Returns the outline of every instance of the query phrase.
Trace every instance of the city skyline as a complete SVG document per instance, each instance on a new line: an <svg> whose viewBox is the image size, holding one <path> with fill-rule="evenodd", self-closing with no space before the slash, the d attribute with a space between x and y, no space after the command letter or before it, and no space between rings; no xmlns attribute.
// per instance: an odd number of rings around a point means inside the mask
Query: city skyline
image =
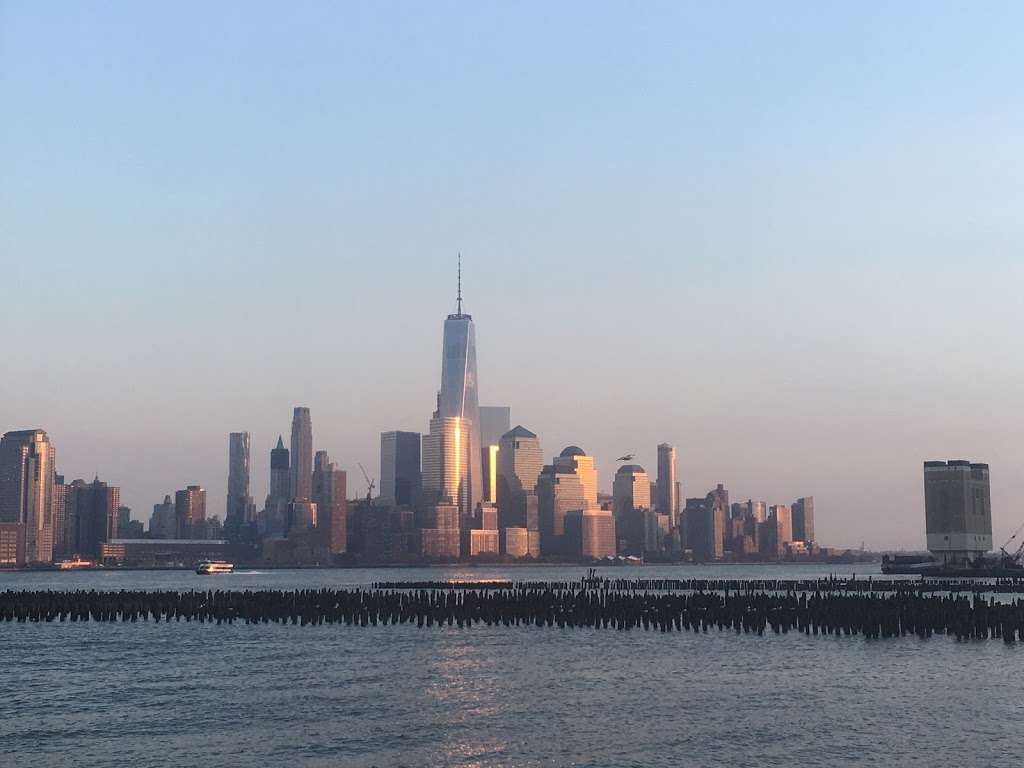
<svg viewBox="0 0 1024 768"><path fill-rule="evenodd" d="M294 488L297 478L306 478L299 481L300 485L308 485L311 493L313 479L312 462L312 453L320 443L313 443L311 421L311 407L294 406L291 422L293 454L295 445L300 447L300 453L308 453L309 472L301 472L296 476L296 466L294 460L290 460L287 481L289 487L288 498L296 498ZM460 322L456 335L463 345L463 351L458 354L465 356L463 362L468 358L475 362L476 353L475 342L475 329L470 315L462 313L462 273L460 256L457 305L456 313L450 314L444 324L443 345L444 350L441 381L443 385L437 391L437 402L441 404L445 387L444 364L451 364L448 355L450 347L449 339L453 319ZM630 452L636 456L649 456L649 460L642 464L634 464L629 467L643 471L650 482L651 508L657 508L657 477L663 449L670 449L677 464L675 477L685 477L686 454L679 458L677 447L660 441L652 451L639 450ZM602 494L613 495L615 482L620 471L626 468L619 459L613 461L598 461L597 484L596 490ZM264 455L265 461L254 460L255 467L247 467L247 482L257 490L256 498L262 498L258 490L264 486L270 495L271 490L270 470L263 474L257 469L265 464L269 467L273 452L268 449ZM785 509L788 515L790 499L797 498L798 503L800 499L793 493L788 496L776 497L755 493L740 492L734 498L748 497L761 502L765 502L774 509L776 506ZM701 497L709 490L713 495L716 485L720 488L722 482L727 488L731 486L728 476L722 481L708 485L707 489L685 483L681 485L679 502L681 510L683 501L691 492ZM498 408L479 406L475 385L475 369L470 379L474 384L471 402L473 410L477 413L477 420L481 420L479 414L481 409L493 412L504 412L504 418L508 418L510 412L515 413L515 406ZM239 446L235 446L235 440L244 438L245 446L244 453L249 453L252 435L247 431L242 432L231 432L229 436L233 452L242 450ZM902 544L872 543L872 547L879 549L925 549L924 542L907 545ZM147 522L150 505L145 502L138 507L128 507L135 510L132 519ZM231 476L233 469L232 460L230 456L224 466L223 477L226 478L225 488L230 496ZM832 526L827 513L824 517L815 517L815 525L818 530L824 528L827 532ZM195 487L217 487L221 477L218 471L207 472L214 475L209 483L200 481ZM354 474L348 495L351 500L357 498L361 495L351 490L352 486L359 488L362 481L358 474ZM855 548L856 542L836 542L818 537L818 541L824 541L835 546ZM458 403L458 408L462 407L462 394L449 393L448 398L451 403ZM994 529L999 532L1001 523L1004 528L1011 528L1011 521L1000 521L997 514L994 523ZM797 481L802 487L797 489L801 494L814 485L813 480ZM464 446L468 462L474 454L480 456L480 451L469 450L468 446ZM219 517L222 523L226 521L226 517L213 508L209 515ZM348 473L353 472L353 468L345 464L338 464L339 468ZM58 457L56 468L58 472L66 472ZM379 451L373 465L378 467L381 457ZM121 480L121 485L131 486L130 480ZM164 494L159 494L151 503L156 504ZM430 429L424 429L421 434L426 438ZM994 538L1002 541L1000 532L994 534ZM276 447L281 448L281 438L279 434ZM182 491L176 491L172 488L167 492L173 495ZM867 541L870 537L866 534L862 536L862 541ZM464 513L465 519L469 519L473 515ZM53 445L52 434L49 434L50 445ZM647 466L653 466L653 472L647 471ZM27 430L39 429L44 432L48 430L36 427ZM361 462L357 460L353 463L357 468ZM566 450L575 449L575 445L570 445ZM599 471L601 466L606 467L604 472ZM919 511L923 510L923 492L921 506ZM449 405L449 410L453 409L455 405ZM373 478L377 482L383 478ZM409 430L409 434L413 434L414 430ZM178 485L185 485L188 483L182 482ZM824 520L825 526L820 525ZM255 476L256 482L252 482Z"/></svg>
<svg viewBox="0 0 1024 768"><path fill-rule="evenodd" d="M0 305L5 376L0 385L0 430L47 429L65 477L111 481L138 517L175 490L200 483L218 512L226 496L224 436L243 429L252 435L253 498L267 493L266 456L297 405L312 408L317 442L348 474L351 496L360 495L358 464L376 467L382 430L424 431L441 372L436 350L440 318L457 310L451 295L454 254L466 257L465 289L477 327L482 402L510 405L515 421L540 435L547 458L574 443L595 457L609 492L616 457L630 451L653 478L658 442L677 446L682 499L725 484L735 496L783 504L813 494L820 540L848 546L923 548L921 462L971 456L992 466L993 540L1000 545L1020 523L1014 468L1024 464L1024 360L1013 354L1024 315L1020 294L1021 105L1011 98L1020 8L894 8L881 15L848 8L593 7L584 26L568 7L545 9L544 23L514 8L419 8L369 14L350 7L303 9L282 20L270 9L205 8L201 35L193 13L146 7L63 9L5 5L0 79L12 116L0 129L5 182L0 192L0 261L9 291Z"/></svg>

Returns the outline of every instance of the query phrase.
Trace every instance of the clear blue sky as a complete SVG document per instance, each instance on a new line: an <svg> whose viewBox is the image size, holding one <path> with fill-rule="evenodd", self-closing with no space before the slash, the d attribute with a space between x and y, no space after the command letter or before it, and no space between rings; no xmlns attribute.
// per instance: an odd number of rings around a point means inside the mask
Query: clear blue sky
<svg viewBox="0 0 1024 768"><path fill-rule="evenodd" d="M464 253L466 305L477 321L482 403L511 405L514 419L538 432L549 455L574 442L597 456L602 488L610 488L615 455L634 450L653 475L657 441L679 446L685 495L701 495L720 481L738 497L782 502L813 493L826 544L923 545L921 460L958 456L992 463L997 544L1024 518L1024 370L1020 337L1024 322L1024 59L1020 3L64 3L0 2L0 430L39 426L51 432L64 473L118 483L135 516L147 520L153 503L190 482L208 487L210 511L223 514L228 431L253 431L256 500L266 493L268 449L288 429L292 405L311 406L315 441L348 470L352 495L363 491L357 461L378 473L378 432L394 428L425 430L439 381L442 320L454 305L455 253Z"/></svg>

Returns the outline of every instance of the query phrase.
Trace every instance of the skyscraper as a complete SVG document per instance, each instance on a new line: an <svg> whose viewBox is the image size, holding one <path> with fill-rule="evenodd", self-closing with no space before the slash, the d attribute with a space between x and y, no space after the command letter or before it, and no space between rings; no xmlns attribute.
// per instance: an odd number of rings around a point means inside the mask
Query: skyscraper
<svg viewBox="0 0 1024 768"><path fill-rule="evenodd" d="M251 469L250 460L250 434L246 432L235 432L229 434L229 461L228 486L225 521L225 532L229 539L234 540L239 538L244 527L255 521L255 505L250 494Z"/></svg>
<svg viewBox="0 0 1024 768"><path fill-rule="evenodd" d="M519 425L501 436L499 443L497 481L498 528L519 527L534 531L538 530L536 486L543 464L543 454L538 435Z"/></svg>
<svg viewBox="0 0 1024 768"><path fill-rule="evenodd" d="M787 505L772 505L769 509L769 520L773 519L778 521L779 544L781 545L794 540L791 510Z"/></svg>
<svg viewBox="0 0 1024 768"><path fill-rule="evenodd" d="M69 499L74 505L73 516L76 521L77 542L74 552L89 559L96 559L100 556L102 544L118 537L118 513L120 506L120 489L101 481L96 477L92 483L85 483L79 479L72 483L72 492Z"/></svg>
<svg viewBox="0 0 1024 768"><path fill-rule="evenodd" d="M676 449L671 445L663 443L657 446L657 456L658 466L656 507L658 512L668 515L671 528L676 526L678 522L679 507L677 473L677 460Z"/></svg>
<svg viewBox="0 0 1024 768"><path fill-rule="evenodd" d="M55 560L66 557L74 553L77 532L69 532L69 522L73 524L73 512L69 515L68 504L71 487L65 484L63 475L55 474L54 480L52 508L53 524L53 556Z"/></svg>
<svg viewBox="0 0 1024 768"><path fill-rule="evenodd" d="M466 420L456 417L436 417L431 420L429 433L423 436L422 456L423 460L422 483L424 502L427 506L439 504L455 506L459 512L459 528L469 528L474 510L471 487L471 465L474 454L479 460L479 452L473 450L472 425Z"/></svg>
<svg viewBox="0 0 1024 768"><path fill-rule="evenodd" d="M382 503L394 506L411 506L418 503L421 490L421 434L416 432L390 431L381 433L379 497Z"/></svg>
<svg viewBox="0 0 1024 768"><path fill-rule="evenodd" d="M685 512L686 542L698 560L718 560L723 557L730 509L727 490L719 483L716 488L708 493L704 499L696 498L687 499Z"/></svg>
<svg viewBox="0 0 1024 768"><path fill-rule="evenodd" d="M927 545L929 551L945 564L962 564L972 561L992 548L992 530L989 468L987 464L957 460L924 462L924 481Z"/></svg>
<svg viewBox="0 0 1024 768"><path fill-rule="evenodd" d="M317 508L317 526L322 532L322 541L331 555L345 553L347 545L347 516L346 473L331 462L326 451L318 451L315 456L312 479L313 499Z"/></svg>
<svg viewBox="0 0 1024 768"><path fill-rule="evenodd" d="M286 525L286 511L291 498L290 460L288 449L284 447L283 439L280 435L276 447L271 450L270 463L270 476L269 493L266 500L264 513L263 532L270 535L283 535Z"/></svg>
<svg viewBox="0 0 1024 768"><path fill-rule="evenodd" d="M163 503L154 504L149 526L150 537L160 539L173 539L178 537L178 528L175 505L169 495L165 495Z"/></svg>
<svg viewBox="0 0 1024 768"><path fill-rule="evenodd" d="M785 545L793 540L791 509L785 505L773 505L769 508L767 520L759 525L759 548L762 555L773 558L782 557L785 551Z"/></svg>
<svg viewBox="0 0 1024 768"><path fill-rule="evenodd" d="M295 500L310 501L312 494L313 446L312 427L309 407L296 407L294 410L291 434L290 499Z"/></svg>
<svg viewBox="0 0 1024 768"><path fill-rule="evenodd" d="M190 485L185 489L177 491L175 495L175 513L177 521L178 535L182 538L202 538L201 525L206 519L206 491L199 485Z"/></svg>
<svg viewBox="0 0 1024 768"><path fill-rule="evenodd" d="M480 429L482 446L498 445L503 435L509 431L511 423L510 418L510 406L481 406L479 410L481 423Z"/></svg>
<svg viewBox="0 0 1024 768"><path fill-rule="evenodd" d="M597 488L598 484L596 467L593 457L588 455L579 447L574 445L566 447L554 461L555 470L561 469L579 476L584 489L584 496L586 503L586 508L597 508Z"/></svg>
<svg viewBox="0 0 1024 768"><path fill-rule="evenodd" d="M0 523L20 524L23 528L25 561L29 563L47 563L53 560L53 523L52 516L55 452L44 430L7 431L0 441Z"/></svg>
<svg viewBox="0 0 1024 768"><path fill-rule="evenodd" d="M643 467L633 464L620 466L613 482L613 497L614 511L617 518L621 517L637 509L651 509L650 486L649 478Z"/></svg>
<svg viewBox="0 0 1024 768"><path fill-rule="evenodd" d="M566 539L565 518L570 512L597 508L597 481L593 458L586 455L578 446L568 446L551 464L544 467L538 477L536 489L540 535L541 554L574 554L572 541Z"/></svg>
<svg viewBox="0 0 1024 768"><path fill-rule="evenodd" d="M462 313L461 276L461 263L460 259L457 313L448 315L444 323L442 373L436 418L459 420L460 440L467 442L468 463L465 469L465 490L459 497L460 515L464 524L483 497L483 482L475 331L472 315ZM424 489L438 485L440 478L427 478L426 455L424 455ZM449 422L449 430L454 422Z"/></svg>
<svg viewBox="0 0 1024 768"><path fill-rule="evenodd" d="M816 541L814 526L814 503L813 496L799 498L791 507L793 541L812 542Z"/></svg>
<svg viewBox="0 0 1024 768"><path fill-rule="evenodd" d="M569 512L566 516L565 521L566 539L569 553L585 560L595 560L616 556L616 532L617 528L615 518L611 511L599 509L588 509Z"/></svg>
<svg viewBox="0 0 1024 768"><path fill-rule="evenodd" d="M652 514L650 493L651 485L646 471L638 464L622 465L617 471L613 484L613 504L616 528L621 538L625 538L630 553L637 554L658 549L658 536L656 515Z"/></svg>
<svg viewBox="0 0 1024 768"><path fill-rule="evenodd" d="M480 406L481 457L483 482L483 502L497 503L497 483L500 443L501 438L510 428L510 408L506 406Z"/></svg>

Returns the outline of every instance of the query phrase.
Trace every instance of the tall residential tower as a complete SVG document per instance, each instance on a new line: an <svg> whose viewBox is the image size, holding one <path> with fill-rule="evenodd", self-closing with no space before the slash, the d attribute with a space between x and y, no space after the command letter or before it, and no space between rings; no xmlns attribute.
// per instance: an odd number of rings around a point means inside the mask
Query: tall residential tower
<svg viewBox="0 0 1024 768"><path fill-rule="evenodd" d="M251 473L250 454L250 432L235 432L229 434L229 458L228 487L225 520L225 527L229 538L236 538L243 527L255 521L255 505L250 492Z"/></svg>
<svg viewBox="0 0 1024 768"><path fill-rule="evenodd" d="M44 430L8 431L0 441L0 523L20 524L24 543L25 560L30 563L47 563L53 560L53 497L55 452Z"/></svg>

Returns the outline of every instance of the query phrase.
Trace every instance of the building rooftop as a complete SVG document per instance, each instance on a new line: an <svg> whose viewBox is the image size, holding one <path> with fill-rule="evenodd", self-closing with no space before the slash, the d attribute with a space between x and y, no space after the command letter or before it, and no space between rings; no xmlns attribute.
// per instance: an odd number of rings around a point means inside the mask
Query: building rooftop
<svg viewBox="0 0 1024 768"><path fill-rule="evenodd" d="M559 457L587 456L587 455L579 446L571 445L562 450Z"/></svg>
<svg viewBox="0 0 1024 768"><path fill-rule="evenodd" d="M642 466L634 464L622 465L618 470L617 474L627 474L647 473Z"/></svg>
<svg viewBox="0 0 1024 768"><path fill-rule="evenodd" d="M518 425L502 435L502 439L519 437L524 438L537 438L536 434L525 428L521 425Z"/></svg>

